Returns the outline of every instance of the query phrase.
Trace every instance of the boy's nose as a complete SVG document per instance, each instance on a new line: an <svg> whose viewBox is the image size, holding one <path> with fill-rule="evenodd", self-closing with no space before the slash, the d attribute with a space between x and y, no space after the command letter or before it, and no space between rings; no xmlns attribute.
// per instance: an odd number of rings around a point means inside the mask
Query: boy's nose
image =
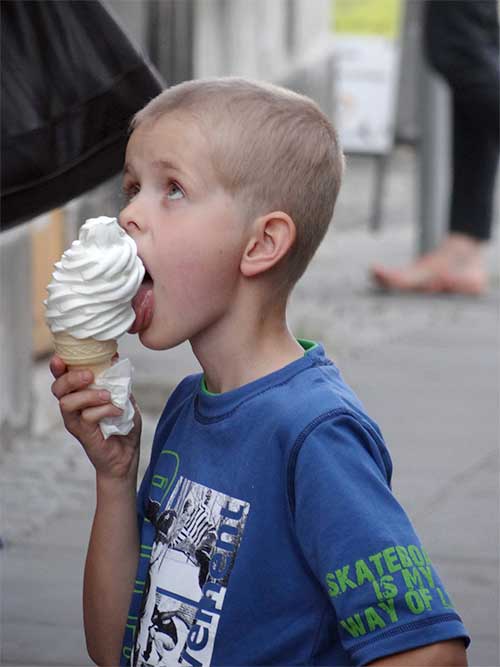
<svg viewBox="0 0 500 667"><path fill-rule="evenodd" d="M139 231L142 227L142 225L139 221L138 213L129 203L119 214L119 224L128 234L132 236Z"/></svg>

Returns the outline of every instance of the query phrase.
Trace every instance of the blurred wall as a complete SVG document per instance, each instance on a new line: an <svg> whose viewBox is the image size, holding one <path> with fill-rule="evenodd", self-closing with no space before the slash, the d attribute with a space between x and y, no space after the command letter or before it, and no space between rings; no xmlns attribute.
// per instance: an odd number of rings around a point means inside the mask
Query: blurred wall
<svg viewBox="0 0 500 667"><path fill-rule="evenodd" d="M313 2L305 0L275 0L271 2L264 0L197 0L195 16L194 69L195 77L238 75L269 80L279 80L298 65L298 61L306 57L313 47L321 40L324 50L330 38L329 25L331 3L327 0L317 0Z"/></svg>
<svg viewBox="0 0 500 667"><path fill-rule="evenodd" d="M25 224L14 228L0 235L0 437L0 461L4 452L18 436L28 430L31 422L32 406L32 383L31 379L32 361L31 280L31 254L29 225Z"/></svg>
<svg viewBox="0 0 500 667"><path fill-rule="evenodd" d="M264 0L197 0L194 13L193 74L195 78L238 75L265 80L284 85L308 95L317 101L327 115L333 116L335 68L330 22L331 0L275 0L271 2Z"/></svg>
<svg viewBox="0 0 500 667"><path fill-rule="evenodd" d="M332 69L332 37L329 31L332 0L187 0L105 0L106 5L134 40L144 49L165 79L168 85L190 78L237 75L279 82L297 79L296 73L311 65L316 69L323 67ZM316 90L318 94L325 100L325 91ZM303 81L301 87L308 88L308 81ZM332 80L329 76L325 85L330 85Z"/></svg>

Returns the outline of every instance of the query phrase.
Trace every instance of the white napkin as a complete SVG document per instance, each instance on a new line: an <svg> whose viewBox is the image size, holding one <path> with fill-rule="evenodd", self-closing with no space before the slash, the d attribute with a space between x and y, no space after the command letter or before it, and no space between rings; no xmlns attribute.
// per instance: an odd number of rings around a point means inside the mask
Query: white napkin
<svg viewBox="0 0 500 667"><path fill-rule="evenodd" d="M104 371L95 378L95 382L90 387L109 390L111 397L111 402L116 406L123 410L123 414L116 417L107 417L98 422L104 438L106 439L112 435L126 435L132 430L133 426L134 408L130 400L133 368L129 359L124 359L119 361Z"/></svg>

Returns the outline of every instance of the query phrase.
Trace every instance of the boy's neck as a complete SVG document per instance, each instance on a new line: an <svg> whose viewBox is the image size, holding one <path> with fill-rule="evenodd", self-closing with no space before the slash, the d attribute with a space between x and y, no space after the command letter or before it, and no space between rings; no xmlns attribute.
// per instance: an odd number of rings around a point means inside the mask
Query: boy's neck
<svg viewBox="0 0 500 667"><path fill-rule="evenodd" d="M305 352L287 327L285 305L278 307L274 307L263 316L253 318L245 313L256 312L251 309L244 311L242 317L229 317L225 322L221 322L215 331L191 341L192 349L204 372L206 386L209 392L222 393L238 388L280 369L303 356ZM234 326L234 321L239 322L239 326Z"/></svg>

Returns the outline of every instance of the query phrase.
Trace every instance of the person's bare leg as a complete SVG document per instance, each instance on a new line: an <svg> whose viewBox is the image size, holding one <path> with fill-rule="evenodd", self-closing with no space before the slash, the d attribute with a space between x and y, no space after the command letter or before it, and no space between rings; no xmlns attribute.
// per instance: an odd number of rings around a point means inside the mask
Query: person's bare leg
<svg viewBox="0 0 500 667"><path fill-rule="evenodd" d="M457 233L450 233L437 249L420 257L406 266L398 269L393 269L379 265L372 266L371 273L373 280L382 288L404 291L437 292L449 292L476 295L483 293L487 288L488 279L483 256L483 247L484 243L468 235Z"/></svg>

